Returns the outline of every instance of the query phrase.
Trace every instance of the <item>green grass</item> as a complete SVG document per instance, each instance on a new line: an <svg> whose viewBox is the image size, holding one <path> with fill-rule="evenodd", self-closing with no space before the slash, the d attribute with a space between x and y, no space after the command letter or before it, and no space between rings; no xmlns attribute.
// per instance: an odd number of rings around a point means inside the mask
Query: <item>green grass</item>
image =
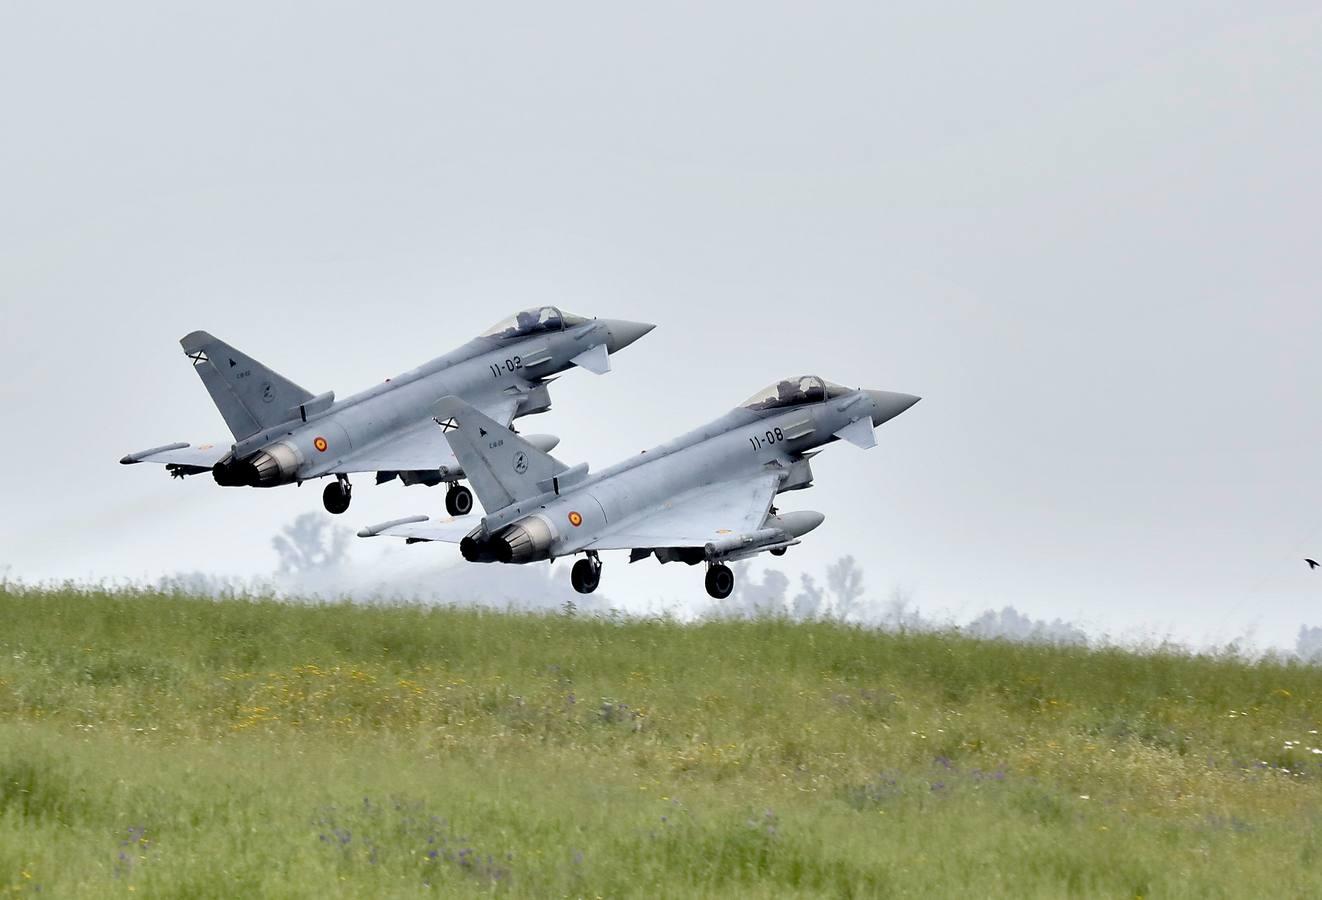
<svg viewBox="0 0 1322 900"><path fill-rule="evenodd" d="M698 625L409 607L302 606L260 601L213 602L147 592L27 589L0 585L0 896L377 896L492 894L516 896L776 896L1183 897L1322 896L1322 753L1322 670L1278 661L1015 645L945 635L876 633L829 623L734 621Z"/></svg>

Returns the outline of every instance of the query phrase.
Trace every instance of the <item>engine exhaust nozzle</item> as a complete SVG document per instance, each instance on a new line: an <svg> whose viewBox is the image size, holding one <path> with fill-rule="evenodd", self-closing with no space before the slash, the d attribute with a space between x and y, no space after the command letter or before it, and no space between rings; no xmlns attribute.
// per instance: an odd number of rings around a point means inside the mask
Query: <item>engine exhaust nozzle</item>
<svg viewBox="0 0 1322 900"><path fill-rule="evenodd" d="M271 445L242 460L231 459L217 464L212 470L215 481L222 486L272 487L294 481L302 459L292 445L282 441Z"/></svg>
<svg viewBox="0 0 1322 900"><path fill-rule="evenodd" d="M548 558L553 538L549 525L540 516L530 516L516 522L505 529L496 537L495 546L498 561L505 563L525 563Z"/></svg>

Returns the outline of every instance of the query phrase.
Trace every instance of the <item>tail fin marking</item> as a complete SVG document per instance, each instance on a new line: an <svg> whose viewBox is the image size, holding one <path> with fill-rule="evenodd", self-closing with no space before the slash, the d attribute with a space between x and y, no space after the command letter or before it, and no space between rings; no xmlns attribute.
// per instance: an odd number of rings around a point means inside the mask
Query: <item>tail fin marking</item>
<svg viewBox="0 0 1322 900"><path fill-rule="evenodd" d="M300 405L313 398L311 393L233 347L204 331L195 331L181 339L180 343L237 441L263 430L287 422Z"/></svg>
<svg viewBox="0 0 1322 900"><path fill-rule="evenodd" d="M490 514L523 500L546 493L542 485L567 470L567 466L457 397L447 396L435 404L434 414L485 511Z"/></svg>

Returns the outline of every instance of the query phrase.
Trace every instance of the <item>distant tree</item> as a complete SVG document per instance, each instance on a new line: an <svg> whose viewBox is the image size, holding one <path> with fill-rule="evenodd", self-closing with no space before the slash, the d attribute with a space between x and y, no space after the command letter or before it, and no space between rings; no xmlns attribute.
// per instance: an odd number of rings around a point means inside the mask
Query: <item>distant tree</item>
<svg viewBox="0 0 1322 900"><path fill-rule="evenodd" d="M1316 627L1310 627L1301 625L1296 642L1296 653L1304 661L1314 663L1322 663L1322 626Z"/></svg>
<svg viewBox="0 0 1322 900"><path fill-rule="evenodd" d="M282 576L300 577L340 566L346 559L350 538L349 530L331 524L325 516L317 512L307 512L300 515L287 525L271 541L279 559L278 574Z"/></svg>
<svg viewBox="0 0 1322 900"><path fill-rule="evenodd" d="M727 616L752 618L769 615L782 615L786 613L786 593L790 579L782 572L775 569L767 569L762 572L760 581L755 580L748 574L749 564L744 562L734 564L735 588L730 597L713 603L713 613L718 616Z"/></svg>
<svg viewBox="0 0 1322 900"><path fill-rule="evenodd" d="M786 595L790 582L789 578L781 571L774 569L768 569L763 576L761 588L765 598L765 603L767 607L781 613L786 612Z"/></svg>
<svg viewBox="0 0 1322 900"><path fill-rule="evenodd" d="M175 573L161 577L156 583L156 589L162 592L212 598L232 597L241 595L262 593L263 585L256 581L251 581L231 576L224 576L198 571Z"/></svg>
<svg viewBox="0 0 1322 900"><path fill-rule="evenodd" d="M846 555L827 567L826 577L828 588L835 597L835 611L837 616L843 619L857 618L862 611L859 602L864 593L863 574L852 555Z"/></svg>
<svg viewBox="0 0 1322 900"><path fill-rule="evenodd" d="M999 613L989 609L969 623L965 631L973 636L985 638L996 638L1030 643L1087 644L1087 635L1083 630L1058 618L1050 622L1035 620L1007 605Z"/></svg>
<svg viewBox="0 0 1322 900"><path fill-rule="evenodd" d="M825 592L817 586L811 575L804 572L801 576L801 588L791 602L791 615L796 619L804 620L820 618L824 617L828 611L826 601Z"/></svg>
<svg viewBox="0 0 1322 900"><path fill-rule="evenodd" d="M932 623L924 618L917 608L913 606L911 593L898 586L893 589L884 610L881 614L879 623L882 628L898 631L916 631L929 630L934 627Z"/></svg>

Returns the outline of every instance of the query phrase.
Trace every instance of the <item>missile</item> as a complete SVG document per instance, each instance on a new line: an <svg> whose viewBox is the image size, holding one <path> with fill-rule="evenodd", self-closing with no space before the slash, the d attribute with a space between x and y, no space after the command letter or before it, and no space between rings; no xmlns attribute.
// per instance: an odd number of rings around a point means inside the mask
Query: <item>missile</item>
<svg viewBox="0 0 1322 900"><path fill-rule="evenodd" d="M748 533L726 536L707 543L704 548L705 557L710 561L733 556L746 556L764 550L776 549L797 543L798 538L819 526L824 520L824 515L814 511L798 511L768 517L763 528Z"/></svg>

